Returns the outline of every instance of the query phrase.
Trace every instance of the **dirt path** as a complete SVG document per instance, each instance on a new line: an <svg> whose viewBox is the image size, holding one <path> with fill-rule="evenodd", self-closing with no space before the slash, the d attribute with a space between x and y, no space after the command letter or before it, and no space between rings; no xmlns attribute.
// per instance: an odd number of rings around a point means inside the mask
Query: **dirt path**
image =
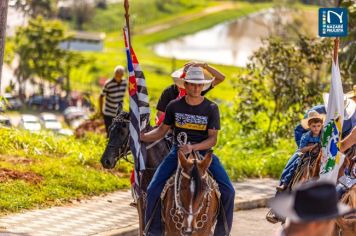
<svg viewBox="0 0 356 236"><path fill-rule="evenodd" d="M178 21L181 24L194 20L207 15L226 10L230 10L238 7L237 3L227 2L221 4L217 6L209 7L198 13L191 14L182 16L171 20L169 20L165 23L160 24L147 28L140 33L143 34L150 34L158 32L169 28L177 24Z"/></svg>

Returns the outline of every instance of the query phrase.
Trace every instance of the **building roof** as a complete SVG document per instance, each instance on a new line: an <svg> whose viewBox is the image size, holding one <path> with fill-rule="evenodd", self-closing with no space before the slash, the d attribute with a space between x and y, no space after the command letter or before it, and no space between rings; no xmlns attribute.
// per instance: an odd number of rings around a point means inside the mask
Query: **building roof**
<svg viewBox="0 0 356 236"><path fill-rule="evenodd" d="M101 41L105 39L105 33L99 32L91 32L79 31L75 31L77 32L72 32L73 34L73 38L76 39L90 40Z"/></svg>

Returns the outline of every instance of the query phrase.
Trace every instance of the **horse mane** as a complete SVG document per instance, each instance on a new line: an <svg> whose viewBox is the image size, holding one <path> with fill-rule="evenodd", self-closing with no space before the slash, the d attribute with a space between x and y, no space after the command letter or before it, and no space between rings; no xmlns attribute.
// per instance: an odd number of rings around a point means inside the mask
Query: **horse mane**
<svg viewBox="0 0 356 236"><path fill-rule="evenodd" d="M198 162L194 161L193 170L192 168L191 176L191 180L194 180L195 182L194 196L193 199L195 200L197 198L198 192L201 192L202 190L202 180L198 170L197 163Z"/></svg>
<svg viewBox="0 0 356 236"><path fill-rule="evenodd" d="M116 117L124 119L127 119L128 121L129 117L129 112L123 111L123 110L119 112Z"/></svg>

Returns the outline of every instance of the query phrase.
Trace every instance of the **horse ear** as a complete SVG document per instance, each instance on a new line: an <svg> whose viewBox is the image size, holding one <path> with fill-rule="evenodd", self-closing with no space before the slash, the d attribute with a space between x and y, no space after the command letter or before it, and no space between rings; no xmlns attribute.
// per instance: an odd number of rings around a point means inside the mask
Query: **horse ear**
<svg viewBox="0 0 356 236"><path fill-rule="evenodd" d="M204 174L206 172L210 165L212 161L212 151L208 151L205 155L204 159L202 160L200 164L201 170Z"/></svg>
<svg viewBox="0 0 356 236"><path fill-rule="evenodd" d="M182 151L178 151L178 155L179 161L183 169L185 169L188 163L188 162L183 152Z"/></svg>

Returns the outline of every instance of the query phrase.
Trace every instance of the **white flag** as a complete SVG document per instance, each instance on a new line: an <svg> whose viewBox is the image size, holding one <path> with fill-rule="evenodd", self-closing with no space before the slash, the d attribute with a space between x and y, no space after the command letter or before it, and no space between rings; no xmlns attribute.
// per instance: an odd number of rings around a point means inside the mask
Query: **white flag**
<svg viewBox="0 0 356 236"><path fill-rule="evenodd" d="M331 85L327 107L327 116L325 121L321 140L322 146L323 156L321 161L320 174L320 179L333 181L335 184L337 181L338 171L344 160L344 155L339 151L342 132L342 128L344 117L344 97L338 61L332 63L332 68Z"/></svg>

